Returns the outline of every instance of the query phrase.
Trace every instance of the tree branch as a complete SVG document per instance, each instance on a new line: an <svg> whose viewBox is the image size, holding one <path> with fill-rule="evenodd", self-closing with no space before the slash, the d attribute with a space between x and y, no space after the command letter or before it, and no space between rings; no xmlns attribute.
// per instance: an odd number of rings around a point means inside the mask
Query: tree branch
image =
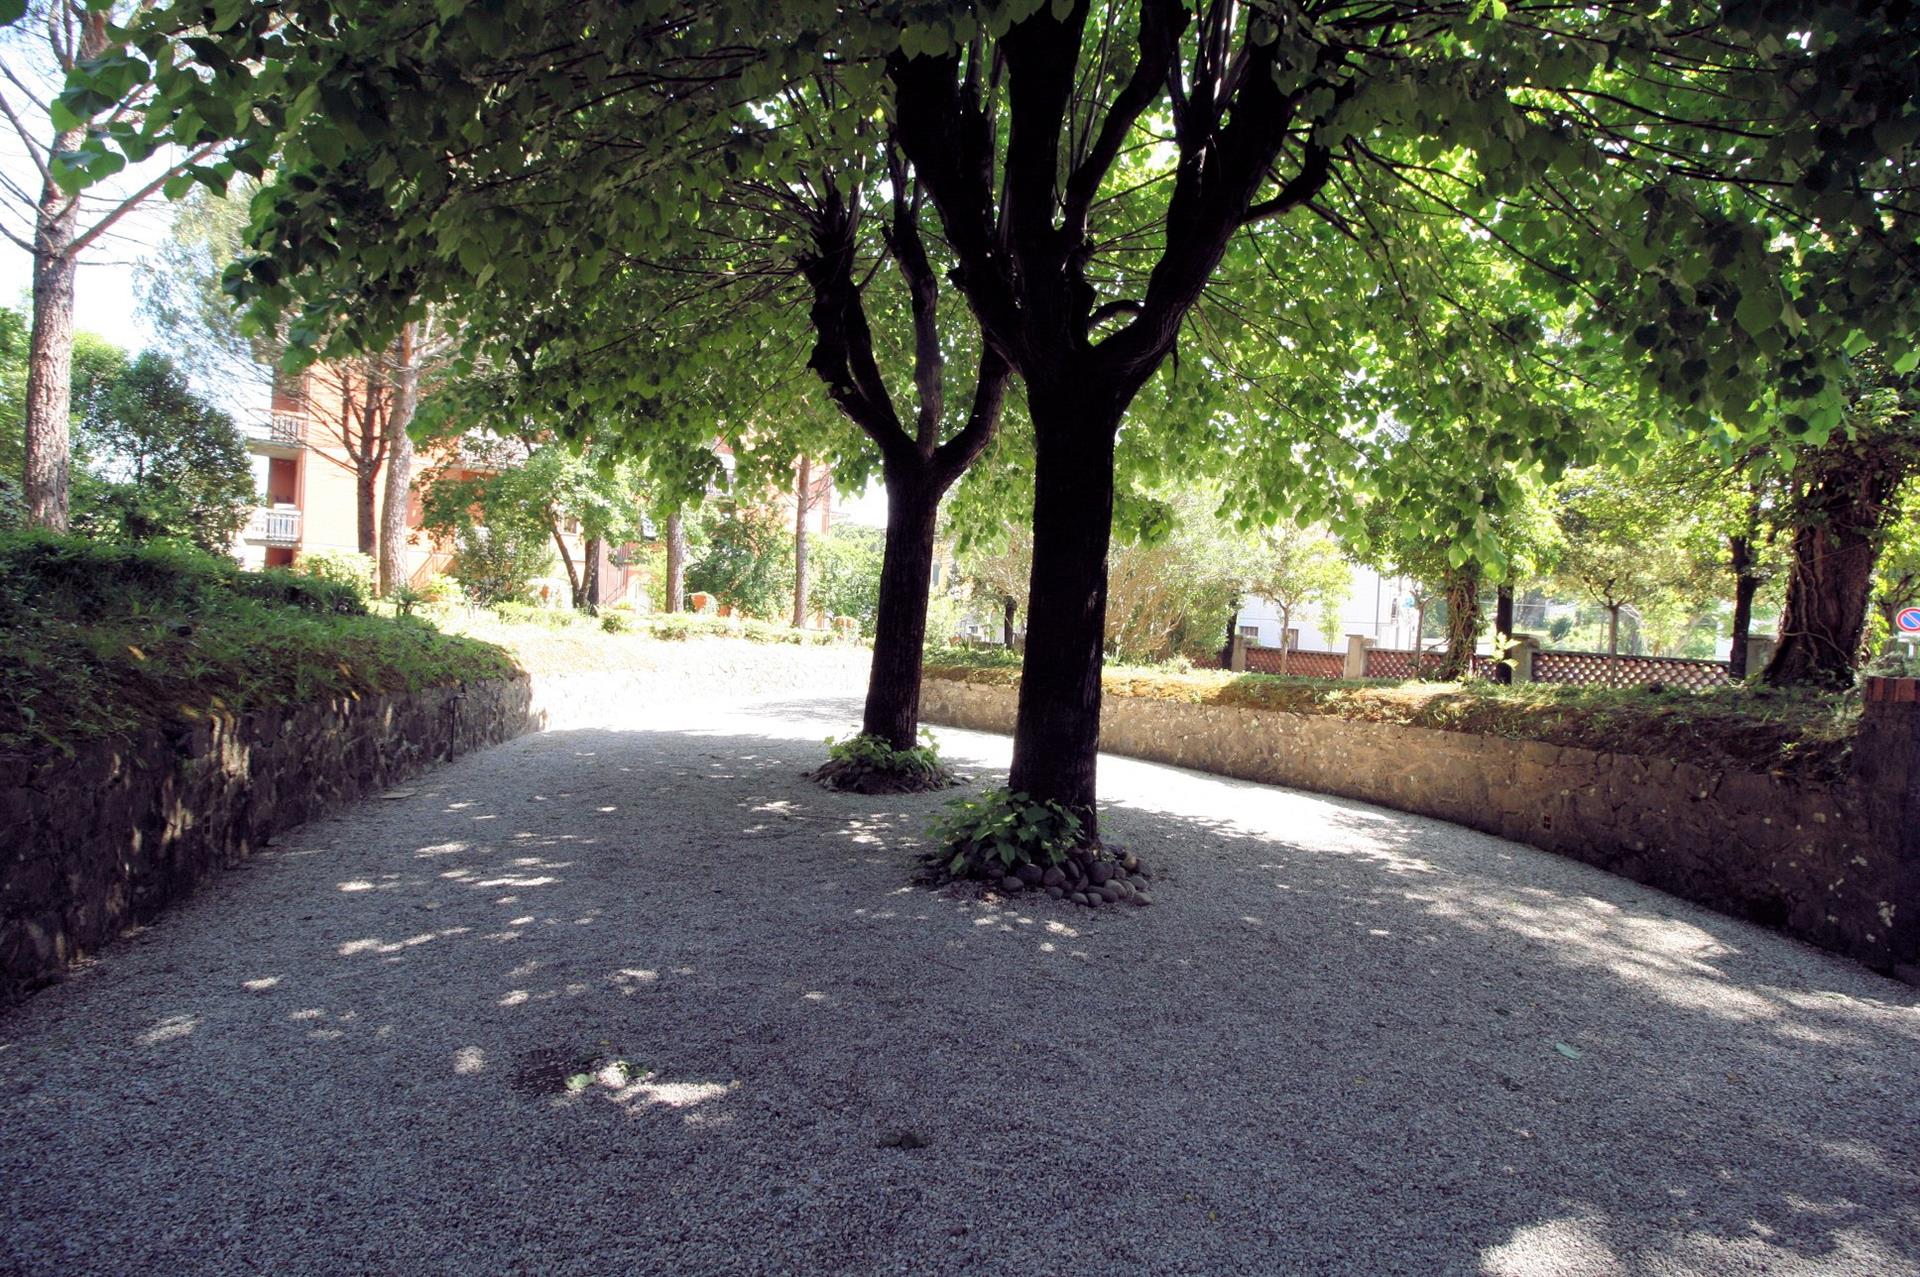
<svg viewBox="0 0 1920 1277"><path fill-rule="evenodd" d="M989 346L983 346L969 418L964 427L935 451L932 457L932 474L938 490L944 491L969 467L996 435L1002 416L1005 392L1012 370L1006 360Z"/></svg>
<svg viewBox="0 0 1920 1277"><path fill-rule="evenodd" d="M937 444L944 416L943 360L937 323L938 281L925 249L918 222L917 186L900 151L890 140L886 153L893 192L893 218L883 237L908 286L914 338L914 360L913 375L917 390L916 439L921 455L929 455Z"/></svg>
<svg viewBox="0 0 1920 1277"><path fill-rule="evenodd" d="M897 463L905 453L917 464L921 457L905 433L874 356L871 330L853 274L857 248L857 216L830 182L824 202L813 210L813 245L797 263L815 298L809 311L816 341L807 365L821 380L828 394L854 424L876 442L886 460Z"/></svg>
<svg viewBox="0 0 1920 1277"><path fill-rule="evenodd" d="M196 164L217 149L214 144L209 144L192 153L185 159L160 174L133 194L123 199L88 230L80 235L70 244L68 252L75 256L122 218L159 191L167 181L183 172L189 165Z"/></svg>
<svg viewBox="0 0 1920 1277"><path fill-rule="evenodd" d="M1088 214L1098 190L1134 123L1165 87L1181 35L1190 19L1186 9L1175 0L1147 0L1141 5L1138 56L1132 75L1109 109L1090 149L1066 181L1062 230L1076 241L1085 236Z"/></svg>
<svg viewBox="0 0 1920 1277"><path fill-rule="evenodd" d="M988 340L1007 354L1019 349L1018 308L1005 254L999 249L994 197L994 131L979 100L964 88L958 57L907 57L896 52L888 58L887 73L895 88L896 137L940 216L947 240L960 264L950 277L970 301Z"/></svg>

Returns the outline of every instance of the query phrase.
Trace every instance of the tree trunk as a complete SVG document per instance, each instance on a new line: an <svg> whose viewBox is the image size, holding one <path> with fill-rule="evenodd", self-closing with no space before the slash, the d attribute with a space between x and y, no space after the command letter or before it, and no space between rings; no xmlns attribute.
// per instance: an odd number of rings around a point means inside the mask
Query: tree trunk
<svg viewBox="0 0 1920 1277"><path fill-rule="evenodd" d="M1618 663L1618 637L1619 613L1623 604L1610 604L1605 606L1609 616L1608 656L1610 665Z"/></svg>
<svg viewBox="0 0 1920 1277"><path fill-rule="evenodd" d="M1754 571L1754 558L1751 539L1745 535L1729 536L1730 563L1735 577L1734 607L1731 624L1732 634L1729 656L1729 673L1734 680L1744 679L1748 673L1748 643L1751 626L1753 601L1760 582Z"/></svg>
<svg viewBox="0 0 1920 1277"><path fill-rule="evenodd" d="M1282 607L1280 611L1281 633L1281 653L1279 673L1283 676L1287 675L1289 662L1290 643L1289 630L1290 608Z"/></svg>
<svg viewBox="0 0 1920 1277"><path fill-rule="evenodd" d="M70 519L73 306L77 261L73 245L79 233L80 200L61 191L51 180L43 181L35 210L31 325L25 411L23 485L30 523L57 531L67 531ZM78 36L70 55L82 62L101 56L109 45L108 15L101 6L80 16ZM87 135L85 127L55 133L48 154L74 151Z"/></svg>
<svg viewBox="0 0 1920 1277"><path fill-rule="evenodd" d="M1839 688L1851 687L1862 643L1883 526L1890 513L1892 499L1907 471L1907 459L1892 446L1826 449L1806 461L1779 642L1763 678L1775 687L1802 684Z"/></svg>
<svg viewBox="0 0 1920 1277"><path fill-rule="evenodd" d="M879 737L898 750L916 745L920 688L939 500L939 488L917 476L905 474L903 467L890 467L886 477L888 510L871 668L862 724L863 734Z"/></svg>
<svg viewBox="0 0 1920 1277"><path fill-rule="evenodd" d="M676 613L682 610L684 597L687 545L682 514L676 511L666 517L666 559L665 612Z"/></svg>
<svg viewBox="0 0 1920 1277"><path fill-rule="evenodd" d="M74 288L77 265L70 250L78 219L77 205L50 189L44 194L36 227L32 290L32 314L26 399L24 489L31 523L61 532L69 527L71 444L70 434ZM69 145L78 145L78 133Z"/></svg>
<svg viewBox="0 0 1920 1277"><path fill-rule="evenodd" d="M1500 645L1499 658L1491 667L1490 678L1495 684L1510 685L1513 680L1513 668L1510 662L1514 623L1514 592L1512 584L1500 584L1496 591L1495 627Z"/></svg>
<svg viewBox="0 0 1920 1277"><path fill-rule="evenodd" d="M409 581L407 546L407 518L410 501L413 449L408 430L418 402L419 364L417 324L409 323L403 329L399 344L399 366L396 373L393 403L387 419L386 461L379 544L379 582L382 595L389 595Z"/></svg>
<svg viewBox="0 0 1920 1277"><path fill-rule="evenodd" d="M589 614L597 616L602 597L602 579L600 564L603 548L602 538L597 537L586 539L584 553L584 575L582 604Z"/></svg>
<svg viewBox="0 0 1920 1277"><path fill-rule="evenodd" d="M359 552L370 557L377 555L377 494L380 464L376 458L369 457L356 462L355 470L357 534Z"/></svg>
<svg viewBox="0 0 1920 1277"><path fill-rule="evenodd" d="M809 587L808 572L808 534L807 521L811 472L811 460L803 454L798 463L796 486L795 547L795 581L792 622L794 628L801 628L806 624Z"/></svg>
<svg viewBox="0 0 1920 1277"><path fill-rule="evenodd" d="M1413 643L1413 670L1415 679L1424 677L1425 660L1424 637L1424 626L1427 602L1426 598L1423 594L1416 601L1416 630Z"/></svg>
<svg viewBox="0 0 1920 1277"><path fill-rule="evenodd" d="M1447 584L1447 646L1438 676L1442 681L1463 682L1470 675L1472 658L1483 624L1479 598L1480 574L1476 568L1469 566L1450 573Z"/></svg>
<svg viewBox="0 0 1920 1277"><path fill-rule="evenodd" d="M1096 773L1109 551L1114 489L1114 442L1119 410L1092 416L1066 395L1058 398L1029 388L1035 431L1035 491L1027 640L1020 686L1010 790L1064 805L1082 820L1087 838L1097 838Z"/></svg>
<svg viewBox="0 0 1920 1277"><path fill-rule="evenodd" d="M1241 600L1237 598L1230 612L1225 638L1219 659L1221 669L1226 670L1231 668L1231 663L1233 643L1238 633Z"/></svg>
<svg viewBox="0 0 1920 1277"><path fill-rule="evenodd" d="M1003 647L1007 650L1012 651L1015 645L1014 622L1017 605L1013 595L1002 595L1001 600L1003 615Z"/></svg>
<svg viewBox="0 0 1920 1277"><path fill-rule="evenodd" d="M581 578L567 545L558 519L551 519L549 527L567 575L572 608L578 610L584 606L584 597Z"/></svg>

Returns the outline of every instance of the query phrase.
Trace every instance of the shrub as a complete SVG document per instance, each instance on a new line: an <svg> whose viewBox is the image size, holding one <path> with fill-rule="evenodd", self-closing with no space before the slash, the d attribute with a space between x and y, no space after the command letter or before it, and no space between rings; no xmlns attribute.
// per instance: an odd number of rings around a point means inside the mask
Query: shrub
<svg viewBox="0 0 1920 1277"><path fill-rule="evenodd" d="M531 596L531 582L548 570L555 557L549 541L515 534L507 530L468 526L459 530L449 571L475 603L486 607L505 602L527 602Z"/></svg>
<svg viewBox="0 0 1920 1277"><path fill-rule="evenodd" d="M515 601L504 601L494 605L492 610L503 620L510 623L537 625L555 629L571 628L588 621L584 614L571 609L551 608Z"/></svg>
<svg viewBox="0 0 1920 1277"><path fill-rule="evenodd" d="M233 584L236 594L266 602L281 604L312 612L352 615L364 614L368 611L365 595L357 584L345 583L284 568L273 568L237 574Z"/></svg>
<svg viewBox="0 0 1920 1277"><path fill-rule="evenodd" d="M32 531L0 536L0 624L9 640L0 646L0 753L37 757L71 750L79 742L272 705L305 703L327 696L365 695L502 676L516 668L503 649L468 638L441 634L420 620L367 616L352 587L285 570L246 573L230 562L180 544L114 545Z"/></svg>
<svg viewBox="0 0 1920 1277"><path fill-rule="evenodd" d="M412 589L422 606L448 608L465 605L468 601L466 593L459 581L450 576L436 574L427 577Z"/></svg>
<svg viewBox="0 0 1920 1277"><path fill-rule="evenodd" d="M676 613L657 616L649 622L648 629L658 639L673 641L690 639L696 627L695 618L688 614Z"/></svg>
<svg viewBox="0 0 1920 1277"><path fill-rule="evenodd" d="M1646 753L1717 767L1783 771L1807 779L1837 779L1845 775L1860 714L1859 694L1774 689L1743 684L1694 692L1673 688L1661 691L1540 683L1512 685L1325 680L1200 670L1180 675L1161 668L1108 666L1101 677L1105 695L1229 706L1395 724L1573 746L1605 752ZM1021 672L1013 666L966 658L981 653L943 652L927 660L926 678L1015 687Z"/></svg>
<svg viewBox="0 0 1920 1277"><path fill-rule="evenodd" d="M950 768L939 757L935 738L924 728L920 731L921 745L898 750L882 737L862 733L842 740L827 738L828 761L810 775L831 789L868 794L922 792L949 787L957 782Z"/></svg>
<svg viewBox="0 0 1920 1277"><path fill-rule="evenodd" d="M932 857L947 876L996 878L1023 865L1051 866L1059 864L1082 843L1084 828L1078 817L1057 802L1037 800L1023 793L993 788L973 798L961 798L948 803L929 833L939 849Z"/></svg>
<svg viewBox="0 0 1920 1277"><path fill-rule="evenodd" d="M635 624L631 613L612 610L602 611L599 619L601 628L608 633L627 633L634 630Z"/></svg>
<svg viewBox="0 0 1920 1277"><path fill-rule="evenodd" d="M375 593L376 565L370 556L352 551L319 550L301 552L294 566L296 572L352 590L362 605L370 601Z"/></svg>
<svg viewBox="0 0 1920 1277"><path fill-rule="evenodd" d="M1022 654L1001 647L983 648L952 646L931 647L925 652L924 662L927 668L974 669L1020 669L1022 662Z"/></svg>
<svg viewBox="0 0 1920 1277"><path fill-rule="evenodd" d="M80 619L97 615L133 612L190 612L204 604L210 595L226 589L238 574L237 565L179 542L163 540L139 544L113 544L37 530L0 534L0 606Z"/></svg>
<svg viewBox="0 0 1920 1277"><path fill-rule="evenodd" d="M1872 661L1863 672L1870 676L1911 678L1920 676L1920 657L1909 656L1899 652L1887 652Z"/></svg>

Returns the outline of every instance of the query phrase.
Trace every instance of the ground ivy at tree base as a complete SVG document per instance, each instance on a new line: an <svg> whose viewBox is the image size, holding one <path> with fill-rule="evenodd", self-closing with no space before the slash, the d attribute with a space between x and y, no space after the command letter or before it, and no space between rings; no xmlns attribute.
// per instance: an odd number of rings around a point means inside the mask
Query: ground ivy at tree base
<svg viewBox="0 0 1920 1277"><path fill-rule="evenodd" d="M1018 895L1030 891L1086 907L1125 903L1144 906L1154 903L1147 890L1152 874L1140 858L1116 844L1086 839L1080 819L1058 804L1036 800L1026 794L999 789L949 803L931 831L937 849L925 855L915 881L931 886L964 883L983 885L988 894Z"/></svg>
<svg viewBox="0 0 1920 1277"><path fill-rule="evenodd" d="M950 768L940 759L931 733L922 729L923 744L909 749L896 749L879 736L861 734L839 741L828 738L828 761L808 774L810 778L832 790L873 795L929 792L952 787L959 782Z"/></svg>

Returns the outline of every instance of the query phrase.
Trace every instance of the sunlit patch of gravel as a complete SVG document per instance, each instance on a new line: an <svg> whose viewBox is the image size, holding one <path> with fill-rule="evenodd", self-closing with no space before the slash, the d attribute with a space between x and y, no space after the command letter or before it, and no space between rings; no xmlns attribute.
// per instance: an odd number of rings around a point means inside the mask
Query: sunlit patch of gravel
<svg viewBox="0 0 1920 1277"><path fill-rule="evenodd" d="M1104 831L1153 861L1156 907L1091 911L1033 898L986 904L908 886L926 819L946 797L829 794L802 776L858 717L850 689L834 685L755 705L609 705L605 726L554 731L474 755L287 836L76 976L0 1019L0 1271L30 1273L894 1273L1915 1274L1920 1247L1920 996L1856 966L1576 864L1433 820L1123 760L1103 761ZM1006 740L942 730L943 750L982 787L1003 780Z"/></svg>

